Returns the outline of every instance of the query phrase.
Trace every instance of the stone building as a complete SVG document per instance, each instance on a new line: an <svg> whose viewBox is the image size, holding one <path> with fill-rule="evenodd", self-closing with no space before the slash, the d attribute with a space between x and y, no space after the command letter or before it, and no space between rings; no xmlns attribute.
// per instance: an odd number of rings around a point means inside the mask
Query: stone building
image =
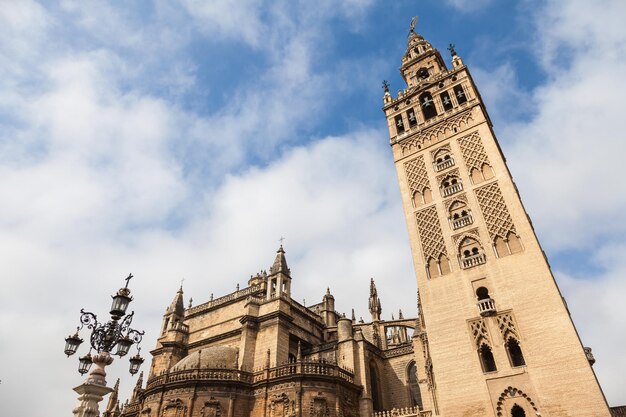
<svg viewBox="0 0 626 417"><path fill-rule="evenodd" d="M400 310L397 320L381 320L381 306L374 281L370 283L369 309L371 314L371 323L337 314L333 295L327 290L320 303L306 307L291 298L291 274L281 245L270 269L250 278L247 287L197 306L184 308L182 287L166 311L156 348L151 352L153 356L145 389L141 375L129 403L118 413L116 403L110 399L106 417L154 417L221 416L225 417L314 416L370 416L373 412L394 408L417 414L422 404L417 379L417 370L414 358L413 340L416 318L404 318Z"/></svg>
<svg viewBox="0 0 626 417"><path fill-rule="evenodd" d="M251 277L246 288L194 307L184 308L181 288L166 312L145 387L141 377L131 399L121 410L110 400L106 417L202 417L351 416L357 417L436 416L455 417L610 416L609 408L593 371L591 350L583 347L504 160L483 101L467 67L451 46L451 69L437 50L411 27L400 70L406 85L394 98L384 82L383 110L388 122L391 147L398 176L420 295L417 318L383 321L375 284L371 282L369 305L372 322L357 321L335 313L333 297L328 290L319 304L306 307L291 298L291 275L282 245L270 270Z"/></svg>
<svg viewBox="0 0 626 417"><path fill-rule="evenodd" d="M419 372L425 372L427 385L420 384L424 408L442 416L504 416L511 417L548 416L609 416L609 409L593 370L590 350L583 347L505 162L483 101L467 67L450 44L451 68L447 66L438 50L411 28L400 71L407 86L393 98L386 82L383 100L403 203L420 295L419 315L422 346L415 349Z"/></svg>

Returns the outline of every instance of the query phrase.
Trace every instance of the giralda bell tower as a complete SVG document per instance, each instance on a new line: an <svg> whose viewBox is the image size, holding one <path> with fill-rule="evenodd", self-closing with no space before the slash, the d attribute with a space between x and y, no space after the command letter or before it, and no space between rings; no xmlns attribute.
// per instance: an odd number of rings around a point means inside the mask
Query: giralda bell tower
<svg viewBox="0 0 626 417"><path fill-rule="evenodd" d="M610 416L608 406L591 367L593 359L581 342L505 163L484 104L467 68L451 44L452 67L448 69L438 50L414 30L414 19L408 38L408 44L400 69L407 86L394 99L385 81L384 108L403 201L420 295L420 328L414 337L420 387L425 410L444 417L527 416Z"/></svg>

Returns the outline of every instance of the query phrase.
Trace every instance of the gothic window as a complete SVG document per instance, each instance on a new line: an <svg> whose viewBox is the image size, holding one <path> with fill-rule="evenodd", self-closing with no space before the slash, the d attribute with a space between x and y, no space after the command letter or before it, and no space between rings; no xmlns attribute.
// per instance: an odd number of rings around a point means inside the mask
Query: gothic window
<svg viewBox="0 0 626 417"><path fill-rule="evenodd" d="M511 417L526 417L526 414L522 407L518 406L520 405L515 404L511 409Z"/></svg>
<svg viewBox="0 0 626 417"><path fill-rule="evenodd" d="M449 175L443 179L440 186L442 197L446 197L461 191L463 190L463 185L459 178L454 175Z"/></svg>
<svg viewBox="0 0 626 417"><path fill-rule="evenodd" d="M395 115L395 122L396 130L398 135L404 132L405 130L404 121L403 123L402 117L401 115L397 115L396 117Z"/></svg>
<svg viewBox="0 0 626 417"><path fill-rule="evenodd" d="M455 163L450 151L447 147L443 147L433 154L433 166L435 171L441 171L448 168L452 167Z"/></svg>
<svg viewBox="0 0 626 417"><path fill-rule="evenodd" d="M440 98L443 105L443 107L445 111L450 110L453 108L453 104L448 92L443 91L440 95Z"/></svg>
<svg viewBox="0 0 626 417"><path fill-rule="evenodd" d="M460 85L456 85L453 89L455 95L457 100L458 104L462 104L466 102L467 102L467 97L462 86Z"/></svg>
<svg viewBox="0 0 626 417"><path fill-rule="evenodd" d="M519 342L511 335L506 342L506 348L510 362L512 367L517 367L525 365L525 360L523 356Z"/></svg>
<svg viewBox="0 0 626 417"><path fill-rule="evenodd" d="M370 384L371 394L373 405L373 411L383 411L379 381L378 372L377 372L375 363L372 360L369 367L370 373Z"/></svg>
<svg viewBox="0 0 626 417"><path fill-rule="evenodd" d="M481 363L482 368L485 373L489 372L493 372L497 371L495 360L491 348L486 343L482 343L478 351Z"/></svg>
<svg viewBox="0 0 626 417"><path fill-rule="evenodd" d="M422 408L421 392L420 392L417 374L417 369L415 361L411 361L407 369L407 376L409 395L411 403L411 406L418 406Z"/></svg>
<svg viewBox="0 0 626 417"><path fill-rule="evenodd" d="M415 110L411 108L407 112L407 116L409 123L409 127L413 127L417 125L417 119L416 117Z"/></svg>
<svg viewBox="0 0 626 417"><path fill-rule="evenodd" d="M473 223L473 218L471 212L465 203L461 201L455 201L450 205L449 210L449 221L452 228L454 230L464 227Z"/></svg>
<svg viewBox="0 0 626 417"><path fill-rule="evenodd" d="M420 96L420 103L425 121L437 115L437 111L435 107L435 104L430 93L426 92Z"/></svg>
<svg viewBox="0 0 626 417"><path fill-rule="evenodd" d="M483 250L478 241L474 238L468 236L464 238L461 242L459 246L459 260L463 269L470 268L477 265L483 264L487 261Z"/></svg>

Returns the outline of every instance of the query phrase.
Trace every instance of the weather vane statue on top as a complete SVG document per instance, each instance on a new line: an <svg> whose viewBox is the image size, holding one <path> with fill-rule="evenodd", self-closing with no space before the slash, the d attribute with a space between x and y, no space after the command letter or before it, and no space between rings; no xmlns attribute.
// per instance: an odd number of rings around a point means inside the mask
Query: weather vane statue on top
<svg viewBox="0 0 626 417"><path fill-rule="evenodd" d="M418 21L418 16L415 16L411 19L409 31L409 35L410 37L411 33L415 33L414 30L416 25Z"/></svg>

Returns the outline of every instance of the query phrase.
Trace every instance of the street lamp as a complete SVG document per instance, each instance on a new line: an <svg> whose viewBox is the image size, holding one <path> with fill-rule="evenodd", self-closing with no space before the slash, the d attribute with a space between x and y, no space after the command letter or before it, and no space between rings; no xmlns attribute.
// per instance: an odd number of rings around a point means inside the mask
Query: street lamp
<svg viewBox="0 0 626 417"><path fill-rule="evenodd" d="M122 358L128 353L133 344L137 345L138 353L130 359L130 374L135 375L144 360L139 354L140 350L139 345L145 332L132 329L131 325L134 313L126 314L127 309L132 299L127 283L133 277L131 273L126 279L126 285L113 295L110 313L112 319L104 323L98 322L96 315L81 308L80 325L74 335L67 336L64 352L68 357L74 354L83 341L79 336L79 332L85 327L92 331L89 337L91 348L97 352L91 356L91 351L79 359L78 372L82 375L88 372L92 364L96 364L82 385L73 389L80 394L79 404L73 411L74 417L84 417L92 415L94 408L97 410L102 397L113 390L106 386L106 373L104 368L113 362L111 352L117 347L115 354Z"/></svg>

